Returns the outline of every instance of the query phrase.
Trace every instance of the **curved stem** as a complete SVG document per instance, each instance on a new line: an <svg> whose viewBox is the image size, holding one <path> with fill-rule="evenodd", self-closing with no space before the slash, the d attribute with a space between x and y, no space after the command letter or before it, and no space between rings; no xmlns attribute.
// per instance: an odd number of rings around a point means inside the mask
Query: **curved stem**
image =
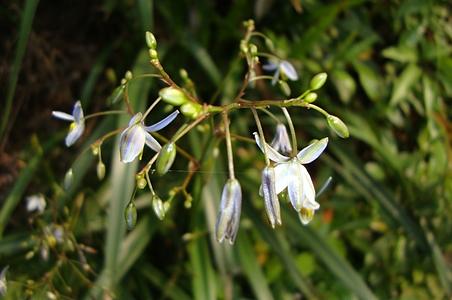
<svg viewBox="0 0 452 300"><path fill-rule="evenodd" d="M264 154L265 160L267 166L270 165L270 161L267 154L267 150L266 143L262 127L256 109L257 108L251 107L252 112L255 119L256 124L258 129L258 132L260 137L260 141L261 141Z"/></svg>
<svg viewBox="0 0 452 300"><path fill-rule="evenodd" d="M270 117L276 122L279 123L283 123L277 118L279 117L277 117L267 109L265 108L256 108L262 111L268 115Z"/></svg>
<svg viewBox="0 0 452 300"><path fill-rule="evenodd" d="M84 118L85 120L96 117L105 115L122 114L126 114L129 112L122 110L110 110L112 111L107 111L95 113L87 115Z"/></svg>
<svg viewBox="0 0 452 300"><path fill-rule="evenodd" d="M288 126L289 124L289 129L291 133L292 145L292 157L295 157L297 153L297 141L296 134L293 123L291 119L290 115L287 109L288 108L283 107L281 108L287 120Z"/></svg>
<svg viewBox="0 0 452 300"><path fill-rule="evenodd" d="M231 138L229 128L229 121L228 117L227 112L223 112L222 114L224 126L225 128L226 141L227 151L228 165L229 175L229 179L235 179L234 172L233 156Z"/></svg>
<svg viewBox="0 0 452 300"><path fill-rule="evenodd" d="M142 119L144 120L146 117L152 110L160 101L161 99L161 97L158 97L151 105L147 110L143 116Z"/></svg>

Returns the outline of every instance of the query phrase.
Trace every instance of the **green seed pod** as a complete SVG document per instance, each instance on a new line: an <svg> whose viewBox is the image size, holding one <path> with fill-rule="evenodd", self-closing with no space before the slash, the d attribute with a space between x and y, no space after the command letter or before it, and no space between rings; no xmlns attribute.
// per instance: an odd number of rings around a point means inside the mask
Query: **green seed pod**
<svg viewBox="0 0 452 300"><path fill-rule="evenodd" d="M190 102L185 104L180 107L180 111L181 111L183 115L189 118L194 119L199 116L199 115L202 111L202 106L196 103Z"/></svg>
<svg viewBox="0 0 452 300"><path fill-rule="evenodd" d="M73 171L71 167L66 173L64 179L63 185L65 190L68 191L71 186L73 182Z"/></svg>
<svg viewBox="0 0 452 300"><path fill-rule="evenodd" d="M304 101L309 102L307 103L311 103L314 102L317 98L318 97L317 93L312 92L308 93L304 98Z"/></svg>
<svg viewBox="0 0 452 300"><path fill-rule="evenodd" d="M168 142L170 143L165 144L160 151L156 163L156 171L158 175L162 175L166 174L171 167L175 159L176 155L176 145L172 142Z"/></svg>
<svg viewBox="0 0 452 300"><path fill-rule="evenodd" d="M105 169L105 164L101 161L99 161L96 168L97 176L99 180L103 180L104 176L105 178L106 167Z"/></svg>
<svg viewBox="0 0 452 300"><path fill-rule="evenodd" d="M165 102L170 104L173 105L178 106L183 104L189 102L189 100L186 96L181 90L171 87L166 87L168 88L164 88L159 91L159 95Z"/></svg>
<svg viewBox="0 0 452 300"><path fill-rule="evenodd" d="M165 205L158 195L154 194L152 197L152 204L154 212L159 219L162 220L164 219L166 213L165 206Z"/></svg>
<svg viewBox="0 0 452 300"><path fill-rule="evenodd" d="M325 73L319 73L313 77L310 83L310 89L313 90L317 90L323 86L326 81L327 77L327 74Z"/></svg>
<svg viewBox="0 0 452 300"><path fill-rule="evenodd" d="M146 38L146 42L147 46L151 49L156 49L157 45L157 43L155 37L151 32L147 31L145 36Z"/></svg>
<svg viewBox="0 0 452 300"><path fill-rule="evenodd" d="M279 80L278 83L278 85L280 89L283 93L286 96L290 96L291 92L291 90L287 82L282 80Z"/></svg>
<svg viewBox="0 0 452 300"><path fill-rule="evenodd" d="M133 200L129 202L125 210L125 212L124 214L127 227L128 230L132 230L135 226L137 221L137 210L134 202Z"/></svg>
<svg viewBox="0 0 452 300"><path fill-rule="evenodd" d="M330 128L337 134L342 138L348 138L349 136L349 131L347 127L343 121L339 118L335 116L331 115L328 115L327 118L327 122Z"/></svg>

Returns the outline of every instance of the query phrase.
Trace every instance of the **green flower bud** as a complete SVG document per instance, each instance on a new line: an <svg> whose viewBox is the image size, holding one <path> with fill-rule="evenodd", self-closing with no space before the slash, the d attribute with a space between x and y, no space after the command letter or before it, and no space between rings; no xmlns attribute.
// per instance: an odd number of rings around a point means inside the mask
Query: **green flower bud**
<svg viewBox="0 0 452 300"><path fill-rule="evenodd" d="M256 45L254 44L249 44L249 49L250 53L252 56L256 56L258 52L258 49Z"/></svg>
<svg viewBox="0 0 452 300"><path fill-rule="evenodd" d="M110 104L113 104L117 102L123 97L125 89L125 84L123 85L119 85L121 86L116 87L108 99Z"/></svg>
<svg viewBox="0 0 452 300"><path fill-rule="evenodd" d="M147 181L143 178L141 178L137 180L136 185L137 183L137 188L140 189L144 189L146 187L147 183Z"/></svg>
<svg viewBox="0 0 452 300"><path fill-rule="evenodd" d="M152 197L152 204L154 212L159 219L162 220L164 219L166 213L165 206L165 205L158 195L154 194Z"/></svg>
<svg viewBox="0 0 452 300"><path fill-rule="evenodd" d="M101 161L99 161L96 168L97 176L99 180L102 180L105 176L105 170L106 172L105 164Z"/></svg>
<svg viewBox="0 0 452 300"><path fill-rule="evenodd" d="M100 145L97 143L93 143L91 146L91 150L93 155L96 156L99 154Z"/></svg>
<svg viewBox="0 0 452 300"><path fill-rule="evenodd" d="M312 92L308 93L304 98L304 101L310 103L314 102L317 99L318 95L316 93Z"/></svg>
<svg viewBox="0 0 452 300"><path fill-rule="evenodd" d="M182 68L181 70L180 68L179 74L181 78L185 81L189 79L188 72L186 70Z"/></svg>
<svg viewBox="0 0 452 300"><path fill-rule="evenodd" d="M68 191L71 186L73 182L73 171L71 167L66 173L64 179L63 185L65 190Z"/></svg>
<svg viewBox="0 0 452 300"><path fill-rule="evenodd" d="M125 75L125 79L128 81L130 81L133 77L132 73L129 69L128 71L126 71Z"/></svg>
<svg viewBox="0 0 452 300"><path fill-rule="evenodd" d="M156 163L156 171L158 175L162 175L166 174L171 167L175 159L176 155L176 145L172 142L168 142L170 143L165 144L160 151Z"/></svg>
<svg viewBox="0 0 452 300"><path fill-rule="evenodd" d="M156 49L157 45L157 43L155 37L151 32L147 31L145 36L146 38L146 42L147 46L151 49Z"/></svg>
<svg viewBox="0 0 452 300"><path fill-rule="evenodd" d="M282 80L279 80L278 83L278 85L280 89L283 93L286 96L290 96L291 92L291 90L287 82Z"/></svg>
<svg viewBox="0 0 452 300"><path fill-rule="evenodd" d="M325 73L319 73L313 77L310 83L310 89L313 90L317 90L323 86L326 81L327 77L327 74Z"/></svg>
<svg viewBox="0 0 452 300"><path fill-rule="evenodd" d="M181 110L182 114L189 118L194 119L202 112L202 106L196 103L190 102L185 104L183 104L180 108L180 112Z"/></svg>
<svg viewBox="0 0 452 300"><path fill-rule="evenodd" d="M125 210L125 215L124 213L126 223L128 230L132 230L135 226L137 221L137 210L134 202L133 200L129 202Z"/></svg>
<svg viewBox="0 0 452 300"><path fill-rule="evenodd" d="M337 134L342 138L348 138L349 136L349 131L347 127L343 121L337 117L332 115L328 115L327 118L327 122L330 128Z"/></svg>
<svg viewBox="0 0 452 300"><path fill-rule="evenodd" d="M185 94L180 90L172 87L166 87L168 88L164 88L159 91L159 95L163 100L164 101L172 105L178 106L183 104L189 102L189 100Z"/></svg>
<svg viewBox="0 0 452 300"><path fill-rule="evenodd" d="M156 50L152 49L149 50L149 55L152 61L153 60L158 60L158 54Z"/></svg>

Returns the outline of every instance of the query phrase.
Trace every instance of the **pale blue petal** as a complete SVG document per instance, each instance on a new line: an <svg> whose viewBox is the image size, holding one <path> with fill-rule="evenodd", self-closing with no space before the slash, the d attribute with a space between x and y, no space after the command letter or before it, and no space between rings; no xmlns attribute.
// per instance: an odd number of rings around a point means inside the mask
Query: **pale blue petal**
<svg viewBox="0 0 452 300"><path fill-rule="evenodd" d="M275 85L277 82L279 78L280 70L278 67L274 73L273 77L272 78L272 82L271 80L272 85Z"/></svg>
<svg viewBox="0 0 452 300"><path fill-rule="evenodd" d="M291 80L293 81L298 80L298 75L295 69L291 63L285 60L281 62L280 67L281 71Z"/></svg>
<svg viewBox="0 0 452 300"><path fill-rule="evenodd" d="M80 121L83 120L84 116L82 106L80 101L77 101L74 106L72 114L76 123L82 122Z"/></svg>
<svg viewBox="0 0 452 300"><path fill-rule="evenodd" d="M53 116L59 119L69 121L74 121L74 117L71 115L64 112L58 111L52 111L52 116Z"/></svg>
<svg viewBox="0 0 452 300"><path fill-rule="evenodd" d="M327 137L320 140L314 142L300 151L297 155L298 160L303 164L306 164L311 162L318 158L325 149L327 146L328 142L328 138Z"/></svg>
<svg viewBox="0 0 452 300"><path fill-rule="evenodd" d="M275 171L275 189L277 194L281 193L288 185L288 184L290 180L290 173L289 171L290 163L283 163L281 164L277 164L274 169Z"/></svg>
<svg viewBox="0 0 452 300"><path fill-rule="evenodd" d="M146 138L144 129L138 125L130 127L123 131L120 138L120 153L121 161L125 163L132 162L143 150Z"/></svg>
<svg viewBox="0 0 452 300"><path fill-rule="evenodd" d="M290 201L292 205L296 211L300 211L303 206L303 199L305 198L303 194L303 178L301 177L302 173L301 169L302 165L295 161L291 161L288 168L289 172L288 193Z"/></svg>
<svg viewBox="0 0 452 300"><path fill-rule="evenodd" d="M130 120L128 124L128 127L130 127L134 125L139 122L142 118L142 114L143 113L139 112L133 116Z"/></svg>
<svg viewBox="0 0 452 300"><path fill-rule="evenodd" d="M267 144L266 145L266 151L269 159L275 162L280 163L285 162L289 160L289 158L283 155L278 152L273 148ZM264 154L264 152L263 147L262 147L259 136L257 132L255 132L253 133L255 137L256 143L259 147Z"/></svg>
<svg viewBox="0 0 452 300"><path fill-rule="evenodd" d="M161 150L161 146L155 138L149 133L145 131L145 137L146 145L156 152L158 152Z"/></svg>
<svg viewBox="0 0 452 300"><path fill-rule="evenodd" d="M268 63L263 65L262 68L267 71L273 71L277 69L278 69L278 64L275 63L271 61L269 62Z"/></svg>
<svg viewBox="0 0 452 300"><path fill-rule="evenodd" d="M66 136L65 143L68 148L69 147L71 146L79 139L83 132L85 127L83 120L81 123L72 123L76 125L75 126L71 126L68 135Z"/></svg>
<svg viewBox="0 0 452 300"><path fill-rule="evenodd" d="M177 110L175 111L162 120L152 125L144 127L148 132L153 132L158 131L162 129L168 125L176 118L179 113L179 111Z"/></svg>

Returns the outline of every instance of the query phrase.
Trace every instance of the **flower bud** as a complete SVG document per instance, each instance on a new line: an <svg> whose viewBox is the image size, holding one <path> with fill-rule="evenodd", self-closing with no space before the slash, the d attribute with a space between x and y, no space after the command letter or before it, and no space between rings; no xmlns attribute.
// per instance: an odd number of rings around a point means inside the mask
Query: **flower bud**
<svg viewBox="0 0 452 300"><path fill-rule="evenodd" d="M342 138L348 138L349 136L349 131L347 127L343 121L339 118L335 116L331 115L328 115L327 118L327 122L330 128L337 134Z"/></svg>
<svg viewBox="0 0 452 300"><path fill-rule="evenodd" d="M250 45L249 43L249 51L252 56L257 56L258 50L257 46L256 45L251 43Z"/></svg>
<svg viewBox="0 0 452 300"><path fill-rule="evenodd" d="M135 204L133 200L131 200L128 204L125 210L124 216L125 216L126 223L127 227L128 230L132 230L135 226L137 221L137 210Z"/></svg>
<svg viewBox="0 0 452 300"><path fill-rule="evenodd" d="M156 171L158 175L162 175L166 174L171 167L175 159L176 155L176 145L172 142L168 142L170 143L165 144L160 151L156 162Z"/></svg>
<svg viewBox="0 0 452 300"><path fill-rule="evenodd" d="M154 212L159 219L162 220L163 220L169 207L170 206L166 206L167 208L165 209L165 204L158 195L154 194L152 197L152 204Z"/></svg>
<svg viewBox="0 0 452 300"><path fill-rule="evenodd" d="M196 103L190 102L185 104L180 107L180 110L185 116L189 118L194 119L199 116L199 115L202 111L202 106Z"/></svg>
<svg viewBox="0 0 452 300"><path fill-rule="evenodd" d="M278 123L276 129L276 133L271 143L271 146L277 151L282 153L283 154L288 154L292 152L292 148L288 133L285 125L281 123Z"/></svg>
<svg viewBox="0 0 452 300"><path fill-rule="evenodd" d="M105 170L106 172L105 164L100 160L98 163L96 168L97 176L99 180L103 180L103 179L105 176Z"/></svg>
<svg viewBox="0 0 452 300"><path fill-rule="evenodd" d="M124 84L121 85L115 88L113 92L110 96L108 100L110 104L114 104L116 103L123 97L126 85Z"/></svg>
<svg viewBox="0 0 452 300"><path fill-rule="evenodd" d="M314 76L310 82L310 89L313 90L317 90L323 86L326 81L327 77L327 74L323 72L324 73L320 73Z"/></svg>
<svg viewBox="0 0 452 300"><path fill-rule="evenodd" d="M229 240L229 244L233 244L238 230L240 218L242 194L241 189L239 182L235 179L229 179L225 185L222 193L219 211L216 224L216 239L221 243L225 239Z"/></svg>
<svg viewBox="0 0 452 300"><path fill-rule="evenodd" d="M64 183L63 183L65 191L69 190L73 182L73 171L71 167L66 173L64 179Z"/></svg>
<svg viewBox="0 0 452 300"><path fill-rule="evenodd" d="M310 103L314 102L317 98L318 97L317 93L311 92L309 93L304 97L304 101L308 103Z"/></svg>
<svg viewBox="0 0 452 300"><path fill-rule="evenodd" d="M158 60L158 54L156 50L152 49L149 50L149 55L151 60Z"/></svg>
<svg viewBox="0 0 452 300"><path fill-rule="evenodd" d="M151 49L156 49L157 45L157 43L155 37L151 32L147 31L145 36L146 38L146 42L147 46Z"/></svg>
<svg viewBox="0 0 452 300"><path fill-rule="evenodd" d="M280 211L280 206L277 194L276 195L275 178L275 172L273 167L267 166L262 172L262 192L265 204L267 215L273 228L277 225L282 225Z"/></svg>
<svg viewBox="0 0 452 300"><path fill-rule="evenodd" d="M278 85L280 89L283 93L286 96L290 96L291 92L291 90L287 82L282 80L279 80L278 83Z"/></svg>
<svg viewBox="0 0 452 300"><path fill-rule="evenodd" d="M180 90L176 88L171 87L167 87L160 90L159 95L163 100L164 101L172 105L178 106L188 102L189 100L184 93Z"/></svg>
<svg viewBox="0 0 452 300"><path fill-rule="evenodd" d="M126 70L125 76L124 78L128 81L130 81L133 77L133 75L131 71L129 69L127 72Z"/></svg>

